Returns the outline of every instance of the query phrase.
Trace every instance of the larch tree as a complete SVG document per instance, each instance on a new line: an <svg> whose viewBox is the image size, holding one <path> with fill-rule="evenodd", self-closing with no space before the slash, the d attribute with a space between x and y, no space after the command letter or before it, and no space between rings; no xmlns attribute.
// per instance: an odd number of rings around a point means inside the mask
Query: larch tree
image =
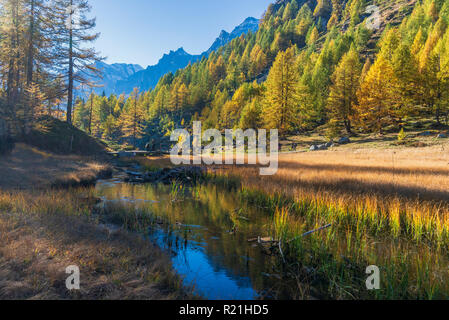
<svg viewBox="0 0 449 320"><path fill-rule="evenodd" d="M367 58L364 65L363 66L360 78L360 82L362 82L368 73L372 65L371 63L371 59L369 58Z"/></svg>
<svg viewBox="0 0 449 320"><path fill-rule="evenodd" d="M319 32L316 26L312 26L308 36L307 43L309 45L313 45L319 38Z"/></svg>
<svg viewBox="0 0 449 320"><path fill-rule="evenodd" d="M354 115L354 106L357 102L357 92L359 88L361 69L362 68L357 50L353 46L348 53L344 55L337 67L333 75L333 82L330 91L327 107L331 118L343 123L345 129L348 134L352 134L352 119Z"/></svg>
<svg viewBox="0 0 449 320"><path fill-rule="evenodd" d="M394 71L394 82L395 102L393 106L400 122L406 117L414 112L414 107L419 99L419 95L421 94L420 85L421 78L419 72L418 62L412 54L410 47L406 44L402 44L397 49L393 55L393 58L391 63Z"/></svg>
<svg viewBox="0 0 449 320"><path fill-rule="evenodd" d="M169 108L173 118L178 118L176 119L180 121L179 122L183 119L183 115L187 105L188 101L188 95L189 93L187 88L185 84L183 83L181 84L176 84L172 89L170 96Z"/></svg>
<svg viewBox="0 0 449 320"><path fill-rule="evenodd" d="M297 94L298 76L295 60L295 48L291 47L285 51L279 53L271 69L266 82L266 86L267 90L265 95L264 108L263 114L267 127L271 129L278 129L281 135L284 135L293 128L293 124L297 122L298 98Z"/></svg>
<svg viewBox="0 0 449 320"><path fill-rule="evenodd" d="M423 105L427 108L429 112L434 112L436 123L440 124L443 109L445 104L443 100L448 89L448 60L447 56L449 52L448 49L449 31L446 23L443 19L439 19L429 36L420 54L420 68L421 73L420 82L422 90L421 100Z"/></svg>
<svg viewBox="0 0 449 320"><path fill-rule="evenodd" d="M24 62L25 42L24 35L26 30L25 25L25 13L23 0L1 0L1 6L0 25L1 29L0 46L0 60L2 75L2 87L5 91L6 99L6 108L5 113L12 121L15 116L17 106L21 99L20 95L24 88Z"/></svg>
<svg viewBox="0 0 449 320"><path fill-rule="evenodd" d="M1 0L0 5L0 35L0 72L2 80L2 87L5 91L6 99L5 116L9 119L15 134L24 134L24 128L27 132L36 118L36 99L51 100L47 98L54 81L49 75L53 60L49 50L50 42L47 32L48 26L48 8L43 0Z"/></svg>
<svg viewBox="0 0 449 320"><path fill-rule="evenodd" d="M123 138L127 139L131 139L133 148L136 148L137 144L137 139L141 138L144 132L145 113L139 100L140 96L138 88L135 88L131 94L124 108L121 119L121 124L122 128Z"/></svg>
<svg viewBox="0 0 449 320"><path fill-rule="evenodd" d="M243 108L242 113L239 124L239 128L243 130L250 129L256 129L260 127L263 123L262 118L262 108L259 99L254 99Z"/></svg>
<svg viewBox="0 0 449 320"><path fill-rule="evenodd" d="M48 0L25 0L25 23L27 24L26 31L26 42L25 46L26 54L26 85L29 86L33 83L38 83L42 87L46 86L42 83L46 80L53 80L55 76L52 71L55 61L55 57L52 51L52 37L51 30L52 26L51 13L51 5ZM51 88L47 88L47 96Z"/></svg>
<svg viewBox="0 0 449 320"><path fill-rule="evenodd" d="M424 85L424 100L428 109L434 113L435 119L438 125L441 124L441 119L444 114L447 120L449 90L449 44L446 42L449 41L449 31L445 35L438 43L427 59L422 77Z"/></svg>
<svg viewBox="0 0 449 320"><path fill-rule="evenodd" d="M357 95L359 104L356 107L358 121L361 126L370 131L376 131L382 135L383 130L386 125L391 123L394 116L392 112L391 106L395 103L394 86L393 82L394 74L392 67L385 57L380 55L369 71L361 85Z"/></svg>
<svg viewBox="0 0 449 320"><path fill-rule="evenodd" d="M52 11L54 24L55 45L58 52L58 64L62 75L66 82L67 102L67 122L72 124L72 111L74 87L75 83L93 85L87 78L93 74L100 75L100 71L93 66L94 63L103 59L99 55L93 47L86 47L86 45L93 42L98 39L100 33L92 33L93 28L96 26L96 18L90 19L86 16L90 13L91 8L87 0L54 0Z"/></svg>

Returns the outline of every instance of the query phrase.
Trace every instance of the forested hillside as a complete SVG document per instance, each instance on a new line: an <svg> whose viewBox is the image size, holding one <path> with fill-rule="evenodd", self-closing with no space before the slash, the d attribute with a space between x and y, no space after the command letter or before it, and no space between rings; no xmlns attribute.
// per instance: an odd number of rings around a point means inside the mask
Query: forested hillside
<svg viewBox="0 0 449 320"><path fill-rule="evenodd" d="M313 130L318 127L325 128L329 137L360 132L383 132L387 130L400 130L410 120L433 118L437 126L448 122L449 96L449 0L400 0L396 1L370 0L282 0L270 5L262 19L257 33L244 34L198 61L175 73L166 74L154 89L144 92L135 91L129 97L92 95L87 99L77 98L74 113L74 124L94 136L117 143L144 145L149 137L169 134L176 127L190 127L192 120L201 120L204 128L278 128L283 135ZM51 90L51 86L41 83L31 87L31 82L28 90ZM374 26L372 4L378 7L379 28ZM13 100L16 95L13 87L4 91L4 95ZM13 79L4 71L3 79L12 83ZM44 92L48 98L52 96L51 92ZM49 84L57 84L57 77ZM69 83L66 92L71 92ZM3 41L4 45L14 43Z"/></svg>
<svg viewBox="0 0 449 320"><path fill-rule="evenodd" d="M89 18L90 6L86 0L0 0L0 75L1 82L0 95L0 117L7 120L8 130L13 136L20 137L29 133L34 123L43 115L50 115L56 117L65 117L68 124L72 123L73 92L75 83L82 84L89 84L89 80L86 76L86 71L100 72L93 67L94 63L103 60L91 45L100 35L92 31L96 24L95 19Z"/></svg>
<svg viewBox="0 0 449 320"><path fill-rule="evenodd" d="M136 86L142 91L146 91L155 88L161 77L170 72L174 73L178 70L184 68L190 64L199 61L204 57L208 57L211 52L240 36L249 32L257 32L259 20L250 17L238 26L230 33L223 30L208 50L198 55L193 55L186 52L182 47L173 52L173 50L163 56L155 65L149 66L145 69L137 70L136 72L115 81L116 82L104 81L111 76L108 69L112 66L97 68L105 71L100 79L96 74L92 74L92 81L98 83L99 87L95 88L93 92L100 94L104 91L108 96L112 93L119 94L123 93L129 95ZM80 96L84 98L92 91L89 91Z"/></svg>
<svg viewBox="0 0 449 320"><path fill-rule="evenodd" d="M362 0L334 1L294 1L279 1L268 8L261 22L259 31L239 38L213 52L209 57L189 66L175 74L166 74L154 90L134 94L131 98L91 96L87 101L78 100L75 115L77 125L99 137L122 142L130 141L128 127L137 125L138 138L168 132L177 127L188 127L191 120L202 120L204 128L277 128L284 134L309 130L326 124L330 136L357 131L381 132L390 125L399 130L408 119L415 117L434 117L436 124L447 122L449 77L449 34L447 26L449 17L449 1L435 0L366 1ZM369 28L366 22L368 5L377 5L380 9L380 29Z"/></svg>

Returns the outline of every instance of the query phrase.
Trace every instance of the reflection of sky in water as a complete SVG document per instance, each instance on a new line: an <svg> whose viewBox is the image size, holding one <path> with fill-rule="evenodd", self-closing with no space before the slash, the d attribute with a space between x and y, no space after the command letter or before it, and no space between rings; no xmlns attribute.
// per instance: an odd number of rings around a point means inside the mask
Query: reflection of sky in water
<svg viewBox="0 0 449 320"><path fill-rule="evenodd" d="M208 229L202 226L190 225L184 225L194 231L186 245L178 247L174 245L175 240L175 236L178 231L172 230L175 234L170 234L161 228L157 228L152 230L150 237L155 242L162 248L173 253L172 258L173 266L178 274L182 276L186 285L192 285L199 294L207 299L216 300L252 300L257 298L257 293L252 287L251 279L248 277L240 277L233 274L232 270L228 270L225 266L222 256L214 254L206 250L207 246L207 241L202 233ZM102 181L97 184L97 189L103 196L103 200L107 199L111 202L138 203L156 203L159 201L139 199L132 197L122 195L121 197L111 197L108 191L112 191L121 184L116 181ZM215 241L218 237L210 237L210 241Z"/></svg>
<svg viewBox="0 0 449 320"><path fill-rule="evenodd" d="M172 257L173 266L180 275L184 277L185 284L194 286L198 293L207 298L213 300L226 300L230 299L245 300L253 300L257 295L251 286L251 282L249 278L242 278L236 279L230 276L226 269L216 264L213 264L203 248L193 241L189 241L187 248L183 248L176 252L176 256ZM157 230L152 236L160 247L167 249L165 233L161 230Z"/></svg>

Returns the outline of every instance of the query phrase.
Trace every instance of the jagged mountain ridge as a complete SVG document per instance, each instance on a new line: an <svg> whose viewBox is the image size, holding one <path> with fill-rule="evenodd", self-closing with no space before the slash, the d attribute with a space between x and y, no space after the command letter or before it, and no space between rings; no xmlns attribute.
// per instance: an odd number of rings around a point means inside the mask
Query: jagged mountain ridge
<svg viewBox="0 0 449 320"><path fill-rule="evenodd" d="M240 37L242 34L246 34L250 31L254 33L257 32L258 28L259 20L252 17L248 17L243 23L238 26L230 33L229 33L224 30L222 30L219 36L212 45L206 53L209 54L214 51L236 38Z"/></svg>
<svg viewBox="0 0 449 320"><path fill-rule="evenodd" d="M259 25L259 20L249 16L243 23L239 25L230 33L223 30L208 50L198 55L192 55L186 52L182 47L175 51L171 51L163 56L156 65L149 66L145 69L138 65L120 64L114 64L110 65L101 62L94 66L103 71L103 79L94 78L93 76L91 80L103 86L93 89L98 94L105 92L106 95L115 94L119 95L123 93L128 94L137 86L141 91L146 91L156 86L162 76L168 73L177 71L186 67L190 63L198 62L202 57L206 57L212 52L236 38L249 32L257 32Z"/></svg>
<svg viewBox="0 0 449 320"><path fill-rule="evenodd" d="M111 94L116 92L107 90L110 88L114 88L117 82L123 79L125 79L138 72L144 70L143 67L137 64L131 64L119 63L109 64L102 62L95 62L94 67L102 72L102 77L101 79L93 77L90 77L90 80L97 86L93 90L95 93L100 94L104 91L106 93ZM79 88L78 91L80 95L87 95L91 93L92 88Z"/></svg>

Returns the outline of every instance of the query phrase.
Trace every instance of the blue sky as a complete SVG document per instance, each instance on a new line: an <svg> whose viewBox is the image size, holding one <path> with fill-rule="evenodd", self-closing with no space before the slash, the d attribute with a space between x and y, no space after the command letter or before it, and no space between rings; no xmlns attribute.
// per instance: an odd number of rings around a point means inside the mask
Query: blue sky
<svg viewBox="0 0 449 320"><path fill-rule="evenodd" d="M260 18L272 0L91 0L92 16L97 16L97 31L102 33L100 38L94 46L107 58L106 62L111 63L119 62L136 63L146 66L156 64L163 54L182 47L191 54L198 54L208 49L215 39L223 29L229 32L246 18L250 16Z"/></svg>

